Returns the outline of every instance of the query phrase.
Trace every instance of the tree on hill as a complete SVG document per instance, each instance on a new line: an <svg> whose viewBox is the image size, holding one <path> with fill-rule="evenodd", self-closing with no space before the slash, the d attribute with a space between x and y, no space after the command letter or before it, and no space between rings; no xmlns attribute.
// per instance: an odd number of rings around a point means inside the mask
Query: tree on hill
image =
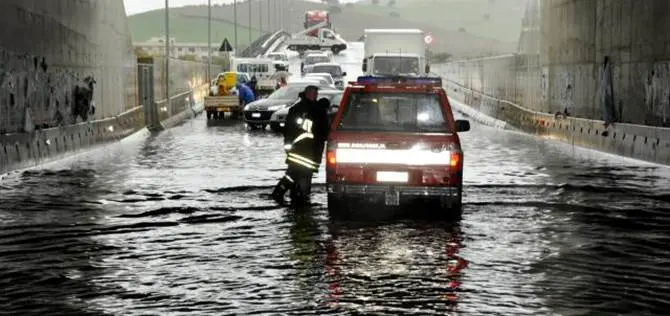
<svg viewBox="0 0 670 316"><path fill-rule="evenodd" d="M371 3L374 5L379 5L379 0L371 0Z"/></svg>
<svg viewBox="0 0 670 316"><path fill-rule="evenodd" d="M387 2L387 6L392 7L396 5L396 0L390 0Z"/></svg>

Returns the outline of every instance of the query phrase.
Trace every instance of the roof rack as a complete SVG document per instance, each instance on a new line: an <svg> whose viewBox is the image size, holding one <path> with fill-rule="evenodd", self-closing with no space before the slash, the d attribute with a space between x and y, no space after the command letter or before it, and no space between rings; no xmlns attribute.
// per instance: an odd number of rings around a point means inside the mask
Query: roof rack
<svg viewBox="0 0 670 316"><path fill-rule="evenodd" d="M408 85L418 85L437 86L442 87L442 77L431 77L409 76L359 76L356 81L351 84L358 85L399 84Z"/></svg>

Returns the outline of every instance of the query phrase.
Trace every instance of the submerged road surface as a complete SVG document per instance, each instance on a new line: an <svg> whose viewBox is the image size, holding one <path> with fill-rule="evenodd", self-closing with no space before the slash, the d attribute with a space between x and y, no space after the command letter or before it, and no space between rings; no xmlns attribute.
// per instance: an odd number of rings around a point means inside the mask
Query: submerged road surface
<svg viewBox="0 0 670 316"><path fill-rule="evenodd" d="M428 314L443 315L449 311L472 315L494 314L501 315L665 315L670 301L670 174L664 169L515 133L503 132L477 125L461 136L465 150L465 194L464 219L457 223L431 223L408 221L389 223L339 223L328 220L323 186L316 186L315 201L320 204L301 216L274 204L267 196L282 171L284 156L279 137L269 132L247 132L240 124L208 127L202 116L186 124L149 138L135 137L94 154L3 177L0 190L0 314L155 315L365 314L370 315ZM345 55L349 74L356 74L359 44ZM324 183L321 172L316 183Z"/></svg>

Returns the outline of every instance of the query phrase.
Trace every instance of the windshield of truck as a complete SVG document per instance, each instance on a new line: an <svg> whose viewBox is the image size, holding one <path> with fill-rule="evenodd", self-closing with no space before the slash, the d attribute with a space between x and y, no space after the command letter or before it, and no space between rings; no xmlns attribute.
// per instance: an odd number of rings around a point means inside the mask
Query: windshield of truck
<svg viewBox="0 0 670 316"><path fill-rule="evenodd" d="M250 77L246 74L238 73L236 76L236 78L237 82L242 83L246 83L250 81Z"/></svg>
<svg viewBox="0 0 670 316"><path fill-rule="evenodd" d="M315 73L328 73L332 76L336 78L342 76L342 71L340 66L336 65L314 65L310 70L310 72Z"/></svg>
<svg viewBox="0 0 670 316"><path fill-rule="evenodd" d="M269 72L270 68L271 67L267 64L259 64L245 63L237 65L237 72L254 73L265 73Z"/></svg>
<svg viewBox="0 0 670 316"><path fill-rule="evenodd" d="M286 61L288 60L285 55L279 54L271 54L273 55L269 55L269 56L272 60L281 61Z"/></svg>
<svg viewBox="0 0 670 316"><path fill-rule="evenodd" d="M370 93L356 92L350 94L341 121L338 126L338 130L349 131L377 131L400 132L450 132L446 117L441 105L439 95L432 93L398 93L390 92Z"/></svg>
<svg viewBox="0 0 670 316"><path fill-rule="evenodd" d="M326 56L307 56L305 62L305 64L311 64L328 62L331 60Z"/></svg>
<svg viewBox="0 0 670 316"><path fill-rule="evenodd" d="M374 57L374 65L372 70L374 75L387 75L410 74L420 74L419 63L418 58L394 56L395 57L387 56Z"/></svg>

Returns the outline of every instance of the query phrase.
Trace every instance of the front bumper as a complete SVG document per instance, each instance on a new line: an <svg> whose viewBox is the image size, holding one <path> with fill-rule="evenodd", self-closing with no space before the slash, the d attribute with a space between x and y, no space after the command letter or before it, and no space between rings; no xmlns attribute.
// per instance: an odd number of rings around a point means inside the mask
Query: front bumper
<svg viewBox="0 0 670 316"><path fill-rule="evenodd" d="M247 111L244 111L244 116L243 114L244 121L245 123L254 124L268 124L270 123L270 119L275 111L259 110L251 110Z"/></svg>
<svg viewBox="0 0 670 316"><path fill-rule="evenodd" d="M271 116L270 121L270 123L273 124L281 124L281 125L285 124L286 115L284 114L279 114L275 113Z"/></svg>
<svg viewBox="0 0 670 316"><path fill-rule="evenodd" d="M461 196L461 189L455 186L447 187L412 186L402 185L376 184L368 185L336 183L327 184L327 193L341 197L352 198L377 198L384 199L385 196L397 194L401 203L408 202L419 199L438 199L444 202L454 202L460 200Z"/></svg>

